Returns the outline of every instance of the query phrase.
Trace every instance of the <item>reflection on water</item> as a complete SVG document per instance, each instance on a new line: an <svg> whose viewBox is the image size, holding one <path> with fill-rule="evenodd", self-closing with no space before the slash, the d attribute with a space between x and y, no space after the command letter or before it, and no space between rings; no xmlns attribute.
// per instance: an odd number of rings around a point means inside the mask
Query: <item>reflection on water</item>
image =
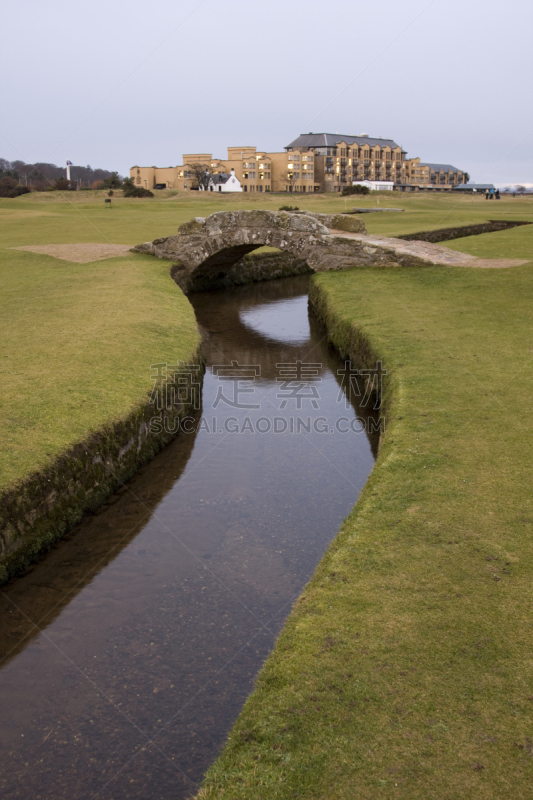
<svg viewBox="0 0 533 800"><path fill-rule="evenodd" d="M361 489L373 464L372 444L364 433L339 434L333 421L341 417L353 422L357 414L338 389L338 362L307 315L307 275L223 292L192 296L203 338L208 367L204 385L202 423L197 434L180 436L22 578L10 585L0 599L0 705L0 791L3 798L83 799L184 798L193 794L206 768L217 755L293 603ZM298 362L317 365L313 392L300 399L280 376L280 365ZM212 368L233 363L261 367L254 384L219 381ZM275 418L288 424L285 433L258 432ZM290 433L297 417L313 420L309 433ZM259 408L236 408L234 398L245 403Z"/></svg>
<svg viewBox="0 0 533 800"><path fill-rule="evenodd" d="M283 301L273 301L259 305L244 306L240 313L240 318L244 324L248 326L265 337L280 342L303 345L309 340L310 332L308 320L301 312L301 296Z"/></svg>

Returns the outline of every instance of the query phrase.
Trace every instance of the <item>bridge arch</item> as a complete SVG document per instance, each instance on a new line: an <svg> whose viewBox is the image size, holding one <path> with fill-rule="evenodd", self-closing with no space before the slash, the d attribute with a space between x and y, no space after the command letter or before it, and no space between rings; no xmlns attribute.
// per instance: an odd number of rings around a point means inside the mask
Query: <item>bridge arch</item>
<svg viewBox="0 0 533 800"><path fill-rule="evenodd" d="M279 212L260 210L236 210L215 213L206 218L198 217L181 225L177 234L145 243L132 249L137 252L146 253L174 262L171 273L178 284L186 291L207 287L205 279L213 278L228 269L246 269L244 256L263 246L269 246L280 250L286 257L315 272L361 266L423 266L436 264L450 266L484 266L479 259L427 242L414 242L367 234L362 218L356 214L322 214L311 212ZM253 280L261 280L277 275L275 267L270 274L249 278ZM284 274L292 274L289 268Z"/></svg>
<svg viewBox="0 0 533 800"><path fill-rule="evenodd" d="M215 213L206 218L196 218L181 225L176 235L138 245L134 250L151 254L174 262L173 275L180 271L190 287L202 277L216 274L238 263L246 255L263 246L275 248L293 259L307 263L312 271L343 268L345 259L339 251L339 245L330 233L330 228L344 226L353 232L366 233L362 220L354 215L329 215L306 213L241 210ZM348 242L348 249L353 250L354 242Z"/></svg>

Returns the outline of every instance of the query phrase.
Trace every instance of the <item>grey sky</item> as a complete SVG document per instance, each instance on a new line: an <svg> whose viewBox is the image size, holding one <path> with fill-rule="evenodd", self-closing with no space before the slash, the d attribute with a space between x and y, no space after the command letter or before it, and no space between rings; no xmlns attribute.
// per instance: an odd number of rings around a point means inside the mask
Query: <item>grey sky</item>
<svg viewBox="0 0 533 800"><path fill-rule="evenodd" d="M413 157L452 164L468 171L476 182L533 183L532 25L533 5L527 0L382 0L378 3L358 0L266 0L260 3L237 0L78 0L74 3L63 0L3 0L2 9L0 156L11 160L65 162L115 169L125 175L133 164L166 166L180 164L182 152L209 152L225 158L227 146L254 145L263 150L279 150L302 132L362 133L393 138Z"/></svg>

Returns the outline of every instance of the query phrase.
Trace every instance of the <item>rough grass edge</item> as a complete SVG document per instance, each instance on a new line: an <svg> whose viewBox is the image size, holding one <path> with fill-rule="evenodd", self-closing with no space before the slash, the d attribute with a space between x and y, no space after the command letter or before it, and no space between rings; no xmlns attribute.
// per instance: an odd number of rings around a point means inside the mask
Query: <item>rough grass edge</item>
<svg viewBox="0 0 533 800"><path fill-rule="evenodd" d="M0 493L0 585L20 574L49 549L62 536L76 525L85 514L93 512L119 487L175 437L173 431L179 428L177 419L195 413L190 405L175 406L156 413L148 394L121 419L105 423L85 440L76 443L57 456L43 469L35 472ZM200 365L196 381L202 382L205 366L200 347L191 355L191 362ZM160 433L151 429L150 422L156 416L161 416Z"/></svg>
<svg viewBox="0 0 533 800"><path fill-rule="evenodd" d="M269 697L270 688L279 689L279 661L292 651L299 617L307 613L308 609L300 601L315 585L319 585L329 570L329 560L342 546L346 534L342 526L318 564L308 584L303 588L286 621L274 648L266 660L259 674L253 691L247 700L229 735L223 751L207 772L196 800L210 800L234 797L232 789L243 788L239 765L242 761L244 753L255 741L263 738L265 725L257 706L258 697L267 716L272 713ZM320 274L311 279L309 294L309 307L325 328L328 341L337 351L342 359L349 359L354 363L365 368L373 368L379 360L387 370L385 359L374 345L371 337L351 320L345 318L335 310L334 304L330 302L327 290L320 286ZM363 511L371 491L375 491L380 479L380 465L390 453L391 425L387 425L385 432L380 439L378 455L373 469L354 507L355 517L351 517L352 523ZM400 401L400 385L395 373L389 370L384 379L381 400L381 414L392 422L394 412ZM339 583L337 591L342 592L343 583ZM246 790L252 789L248 783Z"/></svg>

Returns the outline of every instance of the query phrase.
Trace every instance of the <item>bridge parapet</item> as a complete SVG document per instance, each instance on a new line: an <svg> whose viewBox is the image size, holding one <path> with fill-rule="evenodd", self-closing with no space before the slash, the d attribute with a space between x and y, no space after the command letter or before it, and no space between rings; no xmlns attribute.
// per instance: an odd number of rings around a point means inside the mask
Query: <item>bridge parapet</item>
<svg viewBox="0 0 533 800"><path fill-rule="evenodd" d="M351 215L330 215L314 213L280 212L253 210L239 210L227 212L217 212L206 218L198 217L180 225L177 235L159 239L139 245L134 250L138 252L148 253L177 263L186 272L189 279L193 281L201 274L206 275L234 264L258 247L269 246L284 251L300 261L305 260L313 271L345 267L346 244L340 248L334 245L328 225L354 232L367 233L361 220ZM358 249L354 241L347 244L349 252Z"/></svg>
<svg viewBox="0 0 533 800"><path fill-rule="evenodd" d="M435 264L451 266L487 266L478 259L428 242L411 242L380 236L367 235L364 223L357 215L323 214L312 212L280 212L256 210L235 210L215 213L206 218L198 217L181 225L176 235L158 239L137 246L133 250L175 262L171 273L178 284L187 291L199 286L207 286L210 280L227 278L227 271L250 268L249 261L243 257L264 245L284 252L284 274L291 274L286 261L293 259L295 268L300 271L304 263L314 272L369 266L425 266ZM258 279L265 280L264 273Z"/></svg>

